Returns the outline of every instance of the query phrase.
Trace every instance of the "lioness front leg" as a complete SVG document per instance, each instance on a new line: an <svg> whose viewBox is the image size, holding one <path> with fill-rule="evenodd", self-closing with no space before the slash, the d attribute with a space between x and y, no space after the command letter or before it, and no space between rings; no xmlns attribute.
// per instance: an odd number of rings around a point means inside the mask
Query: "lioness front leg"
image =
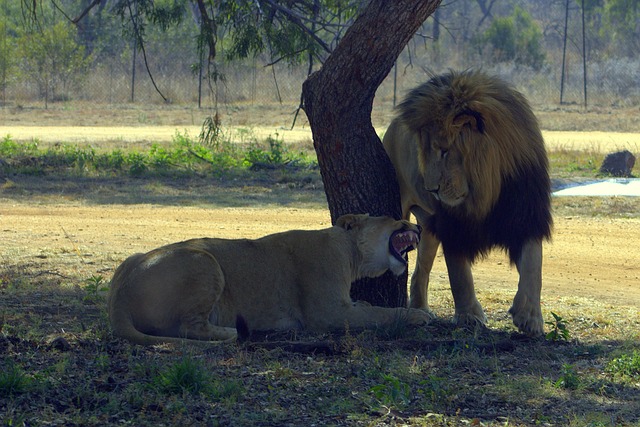
<svg viewBox="0 0 640 427"><path fill-rule="evenodd" d="M537 240L529 240L523 247L521 255L516 264L520 276L518 286L518 290L514 299L513 304L509 311L513 318L513 322L523 333L533 336L537 336L543 334L544 330L540 302L542 283L542 243Z"/></svg>
<svg viewBox="0 0 640 427"><path fill-rule="evenodd" d="M447 267L452 294L454 299L455 309L455 315L454 320L459 324L471 324L475 323L486 324L487 320L481 305L476 297L470 261L464 257L450 254L445 251L444 255Z"/></svg>
<svg viewBox="0 0 640 427"><path fill-rule="evenodd" d="M431 319L430 314L423 310L407 308L392 308L373 306L359 302L343 305L342 309L326 315L317 317L314 325L310 325L312 329L316 328L324 330L332 330L343 329L347 326L353 329L363 329L379 327L391 325L398 321L405 321L410 325L418 326L427 324Z"/></svg>

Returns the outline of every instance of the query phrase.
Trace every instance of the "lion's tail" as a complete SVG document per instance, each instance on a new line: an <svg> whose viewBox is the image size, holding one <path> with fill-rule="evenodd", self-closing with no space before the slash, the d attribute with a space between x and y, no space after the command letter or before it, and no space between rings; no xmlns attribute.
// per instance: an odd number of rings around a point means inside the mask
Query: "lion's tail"
<svg viewBox="0 0 640 427"><path fill-rule="evenodd" d="M149 335L137 329L134 324L128 304L121 298L117 298L117 294L128 285L127 281L130 274L135 267L139 265L140 259L145 254L135 254L126 259L116 270L112 279L111 284L108 302L108 310L109 318L113 333L117 336L128 340L137 344L146 346L171 343L176 345L185 344L189 344L201 346L208 346L235 341L235 339L231 339L222 341L205 341L192 339Z"/></svg>

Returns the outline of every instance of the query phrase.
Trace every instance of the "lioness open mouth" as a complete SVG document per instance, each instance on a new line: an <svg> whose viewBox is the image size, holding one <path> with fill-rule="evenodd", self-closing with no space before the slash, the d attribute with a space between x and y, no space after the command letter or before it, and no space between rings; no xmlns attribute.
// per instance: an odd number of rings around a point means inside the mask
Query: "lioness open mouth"
<svg viewBox="0 0 640 427"><path fill-rule="evenodd" d="M394 257L406 265L407 262L404 255L410 251L416 249L418 243L420 239L418 232L411 230L396 230L391 236L389 240L389 250Z"/></svg>

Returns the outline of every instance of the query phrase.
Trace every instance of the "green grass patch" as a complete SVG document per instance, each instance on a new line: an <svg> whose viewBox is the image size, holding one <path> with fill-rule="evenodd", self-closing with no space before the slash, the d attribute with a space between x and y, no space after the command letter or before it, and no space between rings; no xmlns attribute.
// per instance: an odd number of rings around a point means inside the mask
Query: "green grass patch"
<svg viewBox="0 0 640 427"><path fill-rule="evenodd" d="M0 397L7 397L28 392L32 387L33 383L33 379L25 373L21 367L9 360L3 360L2 364L4 367L0 375Z"/></svg>
<svg viewBox="0 0 640 427"><path fill-rule="evenodd" d="M286 144L277 133L260 142L250 129L240 129L232 133L215 126L194 139L186 133L176 132L170 144L155 143L146 149L135 149L125 150L118 148L108 151L90 145L81 147L76 144L60 143L44 147L36 140L28 143L16 143L9 134L0 140L0 157L5 163L5 174L44 175L67 173L82 176L129 176L133 177L156 176L183 177L209 175L220 176L231 171L253 171L277 169L292 171L316 170L318 165L313 148L308 144ZM550 175L555 178L596 178L605 155L595 150L557 149L549 152Z"/></svg>
<svg viewBox="0 0 640 427"><path fill-rule="evenodd" d="M5 174L43 175L60 174L71 174L77 176L97 177L122 175L134 177L153 176L185 177L207 175L219 176L231 170L242 171L269 169L285 169L292 171L317 169L317 161L312 150L306 149L297 149L284 143L277 135L267 137L265 141L260 142L248 132L239 134L240 142L235 141L219 133L215 141L191 139L187 134L177 133L169 145L153 144L146 150L126 152L119 148L108 152L101 152L91 146L81 147L77 145L62 143L42 148L37 141L24 144L13 141L10 136L4 137L0 143L0 157L5 163Z"/></svg>
<svg viewBox="0 0 640 427"><path fill-rule="evenodd" d="M558 149L548 152L550 172L551 176L557 178L580 178L597 177L599 170L599 166L602 162L604 158L604 154L594 150L583 150L561 149Z"/></svg>
<svg viewBox="0 0 640 427"><path fill-rule="evenodd" d="M206 365L197 359L185 355L182 359L158 372L152 381L152 385L163 393L181 395L185 393L197 395L201 393L215 400L231 399L234 400L242 393L242 388L238 382L226 379L218 379L212 376L210 371Z"/></svg>
<svg viewBox="0 0 640 427"><path fill-rule="evenodd" d="M617 376L634 380L640 379L640 351L635 350L631 353L623 354L615 358L608 363L606 368L607 372Z"/></svg>

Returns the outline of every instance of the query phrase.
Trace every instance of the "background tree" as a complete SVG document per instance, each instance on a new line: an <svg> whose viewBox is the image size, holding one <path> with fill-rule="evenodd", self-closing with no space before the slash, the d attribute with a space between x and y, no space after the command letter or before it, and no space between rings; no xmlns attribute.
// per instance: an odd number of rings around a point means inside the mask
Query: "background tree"
<svg viewBox="0 0 640 427"><path fill-rule="evenodd" d="M19 40L19 48L22 60L21 68L25 76L36 81L39 87L40 92L44 97L46 106L50 99L63 99L70 88L82 77L90 62L84 52L84 46L77 44L75 40L75 32L68 22L61 21L51 26L46 26L41 31L26 30Z"/></svg>
<svg viewBox="0 0 640 427"><path fill-rule="evenodd" d="M10 38L8 25L6 21L0 23L0 88L1 94L0 94L3 104L5 100L5 91L9 83L16 65L15 56L15 38L11 37Z"/></svg>
<svg viewBox="0 0 640 427"><path fill-rule="evenodd" d="M623 56L629 58L637 57L637 53L640 48L640 2L636 0L585 0L584 5L592 44L602 47L601 56ZM582 6L582 0L576 0L575 8Z"/></svg>
<svg viewBox="0 0 640 427"><path fill-rule="evenodd" d="M11 83L17 80L19 72L17 47L18 33L21 26L20 11L19 5L11 2L2 2L0 5L0 82L1 98L3 103L5 102L6 90Z"/></svg>
<svg viewBox="0 0 640 427"><path fill-rule="evenodd" d="M475 39L474 43L480 51L488 51L494 61L499 62L508 62L513 61L517 64L529 66L537 70L544 65L545 55L542 45L542 32L527 11L517 5L511 15L494 19L486 30Z"/></svg>
<svg viewBox="0 0 640 427"><path fill-rule="evenodd" d="M243 59L264 53L268 55L271 65L283 60L291 64L299 64L303 61L308 61L310 71L316 63L320 63L328 56L365 2L361 0L298 0L294 1L274 0L154 0L29 0L21 0L23 14L32 26L40 27L36 24L42 20L42 10L52 6L78 27L78 32L91 47L100 46L104 50L121 43L101 43L93 24L105 25L106 30L111 21L102 19L106 9L120 18L124 39L134 41L135 50L140 52L145 64L147 73L157 92L166 101L170 101L154 77L155 70L145 49L158 31L165 35L177 28L184 28L195 23L199 29L197 37L198 58L207 58L191 64L191 68L197 72L206 71L206 76L215 82L223 77L217 67L218 61Z"/></svg>
<svg viewBox="0 0 640 427"><path fill-rule="evenodd" d="M134 63L131 9L149 54L148 65L165 97L179 103L192 98L189 88L193 81L200 88L206 88L205 76L212 82L230 72L246 81L265 74L258 71L261 65L280 64L271 68L274 83L284 63L300 67L294 71L298 80L302 70L314 70L322 63L343 37L346 30L367 2L363 0L22 0L4 2L3 6L19 16L32 17L55 4L59 18L63 13L77 28L79 37L76 41L94 56L89 81L98 82L105 79L117 83L101 91L96 84L82 95L89 97L103 96L111 101L122 99L127 90L122 90ZM409 64L403 71L415 74L424 66L436 71L448 68L467 68L482 65L488 72L498 72L518 85L528 84L523 89L529 95L545 96L553 90L548 86L559 86L557 69L563 50L565 0L455 0L437 8L438 20L427 20L403 53L399 63ZM623 103L633 103L638 90L628 90L629 85L634 87L638 38L638 2L629 0L584 0L587 15L586 54L591 84L605 104L618 102L616 98L624 98ZM568 69L577 73L582 51L580 23L581 0L570 0ZM496 40L496 50L483 36L495 21L509 18L510 30L517 40ZM209 95L216 106L219 95L226 102L234 102L228 95L240 97L255 96L239 86L235 84L212 85ZM516 6L528 14L538 35L522 37L513 18ZM502 47L527 40L522 45L526 55L515 55L514 59L497 63L495 57L501 57ZM32 89L22 83L23 92L11 86L8 93L31 94ZM398 94L407 89L405 76L399 74ZM146 84L139 89L152 101L155 95L146 93ZM198 54L194 40L197 36L202 53ZM578 89L570 78L569 93ZM545 66L540 68L540 53L544 55ZM113 14L120 9L121 17ZM138 58L144 57L138 49Z"/></svg>

